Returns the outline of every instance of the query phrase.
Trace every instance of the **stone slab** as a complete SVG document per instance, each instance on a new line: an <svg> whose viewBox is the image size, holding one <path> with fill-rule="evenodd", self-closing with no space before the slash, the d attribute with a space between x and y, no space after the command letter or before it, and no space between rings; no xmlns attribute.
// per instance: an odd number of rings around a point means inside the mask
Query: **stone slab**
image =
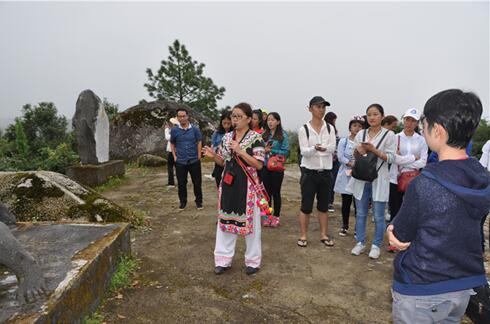
<svg viewBox="0 0 490 324"><path fill-rule="evenodd" d="M46 280L47 295L35 302L21 305L16 301L17 281L12 273L7 272L5 268L0 268L0 323L81 323L83 317L91 313L97 308L109 285L111 276L114 271L121 256L130 254L129 224L109 224L103 225L86 223L82 224L64 223L20 223L18 227L12 231L14 235L32 255L36 257L44 273Z"/></svg>
<svg viewBox="0 0 490 324"><path fill-rule="evenodd" d="M125 166L123 160L111 160L111 161L104 163L96 165L88 164L82 165L72 166L67 169L67 176L77 182L88 186L93 187L100 185L108 181L108 177L121 176L125 174Z"/></svg>

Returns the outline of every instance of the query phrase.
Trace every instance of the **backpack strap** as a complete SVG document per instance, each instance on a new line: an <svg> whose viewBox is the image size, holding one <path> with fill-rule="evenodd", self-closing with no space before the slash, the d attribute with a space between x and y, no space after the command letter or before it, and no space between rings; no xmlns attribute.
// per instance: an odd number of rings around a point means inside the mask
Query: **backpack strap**
<svg viewBox="0 0 490 324"><path fill-rule="evenodd" d="M384 139L388 133L390 131L386 131L384 135L382 137L380 141L376 147L376 149L380 149L379 148ZM385 162L383 159L382 162L378 168L377 167L377 172L379 171L382 166Z"/></svg>
<svg viewBox="0 0 490 324"><path fill-rule="evenodd" d="M386 131L384 135L382 137L380 141L376 147L376 149L380 149L378 148L382 145L381 144L388 133L390 131Z"/></svg>
<svg viewBox="0 0 490 324"><path fill-rule="evenodd" d="M305 125L304 123L305 132L306 132L307 139L309 142L309 130L306 123Z"/></svg>

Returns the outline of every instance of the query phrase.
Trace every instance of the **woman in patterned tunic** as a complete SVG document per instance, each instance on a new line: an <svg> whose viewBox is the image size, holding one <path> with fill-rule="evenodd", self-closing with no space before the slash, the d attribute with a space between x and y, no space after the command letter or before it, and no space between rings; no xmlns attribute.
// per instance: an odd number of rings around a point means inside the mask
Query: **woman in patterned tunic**
<svg viewBox="0 0 490 324"><path fill-rule="evenodd" d="M257 205L257 200L255 187L239 164L237 158L242 162L253 179L258 183L257 171L263 167L264 153L264 143L260 134L250 129L250 123L252 116L252 110L249 104L241 103L233 108L231 115L234 131L224 135L221 145L216 154L209 146L204 148L205 155L214 159L217 164L225 166L222 180L219 189L218 218L215 252L215 271L217 275L224 273L231 265L235 250L236 242L238 235L245 236L246 246L245 257L246 273L250 275L255 273L259 270L261 261L261 241L260 210Z"/></svg>

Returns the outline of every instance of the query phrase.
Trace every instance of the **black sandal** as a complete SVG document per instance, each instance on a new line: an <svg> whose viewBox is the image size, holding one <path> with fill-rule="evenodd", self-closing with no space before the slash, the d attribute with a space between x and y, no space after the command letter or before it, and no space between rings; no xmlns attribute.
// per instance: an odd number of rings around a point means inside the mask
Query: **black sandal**
<svg viewBox="0 0 490 324"><path fill-rule="evenodd" d="M329 237L327 235L327 238L325 239L320 240L320 242L324 244L325 246L329 247L333 247L334 245L334 244L333 240Z"/></svg>
<svg viewBox="0 0 490 324"><path fill-rule="evenodd" d="M307 247L307 240L305 239L298 239L297 244L300 247Z"/></svg>

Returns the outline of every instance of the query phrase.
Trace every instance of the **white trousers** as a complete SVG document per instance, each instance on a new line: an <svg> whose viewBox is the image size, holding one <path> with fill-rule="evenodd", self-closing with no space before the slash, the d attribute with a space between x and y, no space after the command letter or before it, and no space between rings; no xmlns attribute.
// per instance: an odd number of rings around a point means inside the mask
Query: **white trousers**
<svg viewBox="0 0 490 324"><path fill-rule="evenodd" d="M245 236L246 247L245 256L245 265L250 267L259 268L261 263L261 231L260 210L256 205L254 209L253 229L253 233ZM235 251L236 242L239 235L227 232L223 232L220 228L218 223L217 227L216 242L214 254L215 258L215 266L230 267L232 262Z"/></svg>

